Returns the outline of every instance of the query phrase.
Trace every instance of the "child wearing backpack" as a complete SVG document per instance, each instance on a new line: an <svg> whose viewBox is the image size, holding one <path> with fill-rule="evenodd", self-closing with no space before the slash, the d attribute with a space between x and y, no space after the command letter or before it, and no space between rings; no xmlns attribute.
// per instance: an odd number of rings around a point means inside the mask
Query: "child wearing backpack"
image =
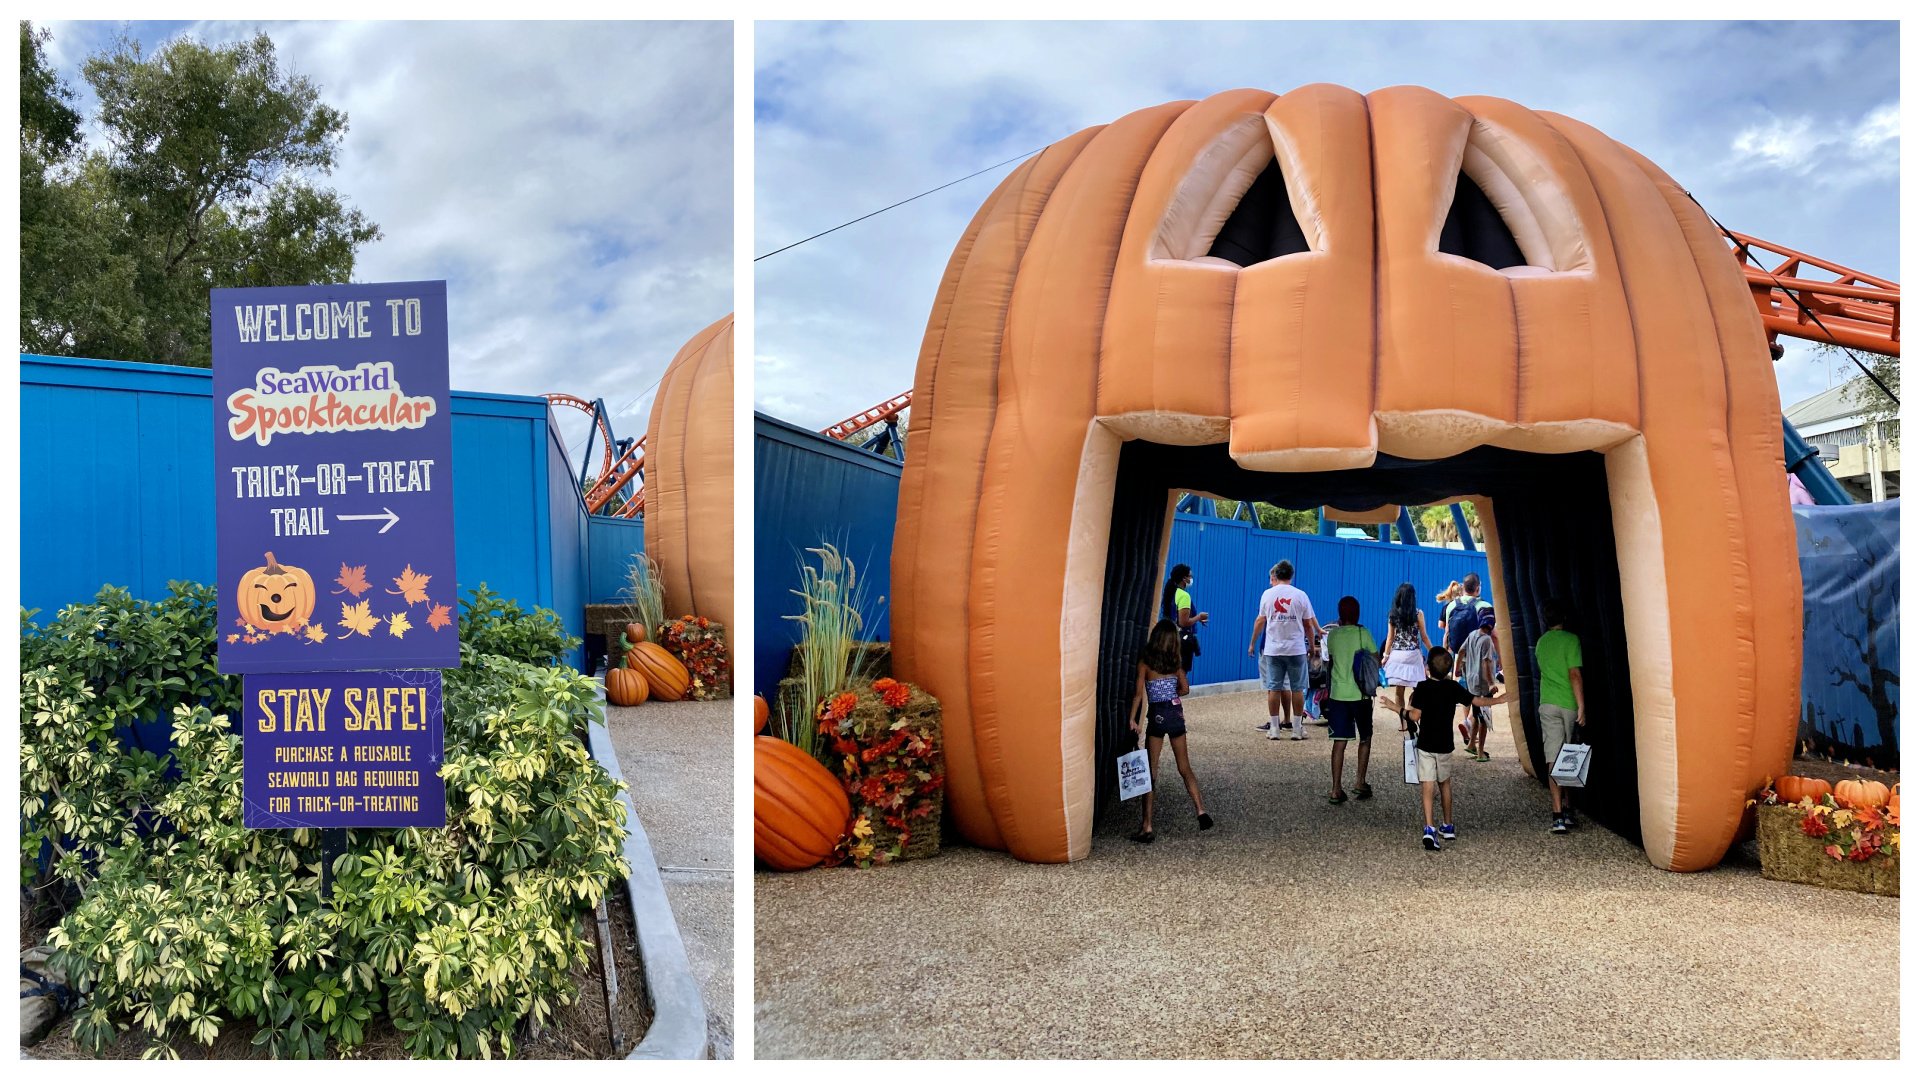
<svg viewBox="0 0 1920 1080"><path fill-rule="evenodd" d="M1370 657L1379 650L1369 630L1360 624L1360 604L1354 596L1343 596L1338 603L1338 624L1327 631L1329 686L1325 709L1332 746L1331 765L1333 788L1327 799L1333 806L1345 803L1348 797L1342 786L1347 743L1357 740L1355 798L1366 801L1374 794L1366 779L1371 751L1373 698L1369 689L1361 686L1355 670L1355 657Z"/></svg>
<svg viewBox="0 0 1920 1080"><path fill-rule="evenodd" d="M1428 677L1414 688L1408 714L1416 729L1417 776L1420 782L1425 823L1421 844L1429 851L1440 851L1441 841L1456 839L1450 776L1454 737L1453 717L1460 706L1488 707L1509 701L1508 693L1493 697L1476 696L1450 677L1454 660L1444 647L1434 646L1428 656ZM1441 825L1435 829L1434 800L1437 788L1442 807Z"/></svg>

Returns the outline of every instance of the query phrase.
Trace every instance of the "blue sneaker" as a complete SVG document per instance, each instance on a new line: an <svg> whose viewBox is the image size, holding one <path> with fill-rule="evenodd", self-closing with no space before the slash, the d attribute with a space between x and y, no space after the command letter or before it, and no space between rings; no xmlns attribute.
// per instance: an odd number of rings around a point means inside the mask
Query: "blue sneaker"
<svg viewBox="0 0 1920 1080"><path fill-rule="evenodd" d="M1456 834L1455 827L1450 823L1445 823L1440 828L1440 835L1442 839L1449 841L1456 839Z"/></svg>
<svg viewBox="0 0 1920 1080"><path fill-rule="evenodd" d="M1426 826L1423 831L1422 844L1425 849L1432 851L1440 851L1439 835L1432 826Z"/></svg>

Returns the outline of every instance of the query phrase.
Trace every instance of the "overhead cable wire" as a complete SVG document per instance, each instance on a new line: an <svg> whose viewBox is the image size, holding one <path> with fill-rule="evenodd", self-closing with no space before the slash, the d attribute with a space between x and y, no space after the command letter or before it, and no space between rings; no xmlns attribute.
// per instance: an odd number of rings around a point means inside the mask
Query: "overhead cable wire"
<svg viewBox="0 0 1920 1080"><path fill-rule="evenodd" d="M792 249L888 211L963 182L1025 159L1044 150L1044 146L1015 156L870 212L774 250L755 257L753 261L757 262Z"/></svg>
<svg viewBox="0 0 1920 1080"><path fill-rule="evenodd" d="M1793 290L1789 289L1752 252L1749 245L1741 240L1693 197L1690 191L1688 196L1736 247L1744 264L1749 260L1774 282L1775 287L1791 299L1799 308L1829 339L1828 344L1843 351L1877 387L1898 407L1899 399L1875 373L1848 347L1839 343L1818 316Z"/></svg>

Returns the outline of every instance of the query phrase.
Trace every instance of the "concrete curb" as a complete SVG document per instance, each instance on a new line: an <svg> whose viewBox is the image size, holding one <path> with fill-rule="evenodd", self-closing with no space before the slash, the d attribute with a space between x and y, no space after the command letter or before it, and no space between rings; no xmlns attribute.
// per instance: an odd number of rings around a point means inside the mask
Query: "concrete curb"
<svg viewBox="0 0 1920 1080"><path fill-rule="evenodd" d="M1190 686L1188 697L1194 697L1236 693L1262 689L1258 679L1251 679Z"/></svg>
<svg viewBox="0 0 1920 1080"><path fill-rule="evenodd" d="M622 851L629 864L628 891L646 982L646 991L654 1013L650 1028L627 1059L704 1059L708 1047L707 1017L699 985L691 971L687 951L667 896L649 840L629 796L623 791L619 797L626 809L628 830ZM624 780L606 724L588 724L589 746L594 759L617 781ZM596 679L598 693L604 710L604 683Z"/></svg>

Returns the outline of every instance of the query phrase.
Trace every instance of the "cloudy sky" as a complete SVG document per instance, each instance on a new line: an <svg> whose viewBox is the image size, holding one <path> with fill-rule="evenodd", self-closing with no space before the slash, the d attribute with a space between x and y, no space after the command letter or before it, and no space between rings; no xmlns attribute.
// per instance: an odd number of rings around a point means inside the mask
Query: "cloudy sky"
<svg viewBox="0 0 1920 1080"><path fill-rule="evenodd" d="M79 66L124 30L148 51L177 34L221 44L264 30L275 40L282 66L312 78L326 102L347 112L350 128L330 184L379 225L385 235L360 253L355 275L363 281L445 279L449 284L452 380L456 389L525 394L567 392L608 402L617 435L643 435L654 382L685 340L732 309L732 35L729 23L55 23L48 56L81 97L83 115L93 103ZM559 418L573 446L588 430L584 415L564 410Z"/></svg>
<svg viewBox="0 0 1920 1080"><path fill-rule="evenodd" d="M1658 162L1729 227L1897 279L1898 36L1895 24L1056 24L761 23L756 26L756 254L1139 108L1245 85L1277 91L1324 80L1366 91L1404 83L1428 86L1446 95L1489 94L1583 119ZM756 398L759 409L806 426L821 426L910 387L927 313L952 246L1004 168L756 264ZM1829 386L1828 365L1791 340L1777 369L1784 402L1792 402Z"/></svg>

